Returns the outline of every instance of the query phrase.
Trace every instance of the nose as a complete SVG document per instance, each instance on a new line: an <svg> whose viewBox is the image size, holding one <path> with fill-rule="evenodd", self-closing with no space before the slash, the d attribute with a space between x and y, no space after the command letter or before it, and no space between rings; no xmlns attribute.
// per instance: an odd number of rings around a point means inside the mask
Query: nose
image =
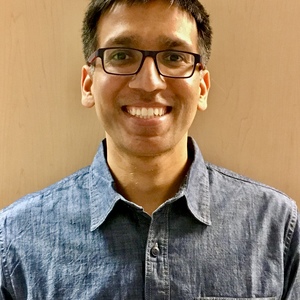
<svg viewBox="0 0 300 300"><path fill-rule="evenodd" d="M155 64L154 59L150 57L146 57L141 68L139 72L133 76L129 84L129 87L133 89L139 89L143 90L147 92L152 92L158 90L162 90L166 88L166 84L164 78L159 74Z"/></svg>

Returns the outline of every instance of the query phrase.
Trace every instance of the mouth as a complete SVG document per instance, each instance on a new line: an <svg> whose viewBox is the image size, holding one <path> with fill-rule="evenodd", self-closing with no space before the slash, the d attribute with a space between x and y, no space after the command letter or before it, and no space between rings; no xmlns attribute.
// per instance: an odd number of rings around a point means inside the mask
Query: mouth
<svg viewBox="0 0 300 300"><path fill-rule="evenodd" d="M126 106L122 109L130 115L134 117L145 119L147 119L161 117L167 114L171 111L171 107L138 107L130 106Z"/></svg>

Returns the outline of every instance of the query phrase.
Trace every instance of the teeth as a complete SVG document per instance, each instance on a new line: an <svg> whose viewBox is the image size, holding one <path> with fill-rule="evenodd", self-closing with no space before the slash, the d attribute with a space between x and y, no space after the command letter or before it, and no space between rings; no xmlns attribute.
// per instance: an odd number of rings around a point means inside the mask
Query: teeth
<svg viewBox="0 0 300 300"><path fill-rule="evenodd" d="M127 111L130 115L135 116L141 118L147 118L158 117L163 116L166 112L166 108L157 108L159 107L152 108L148 108L142 107L144 108L135 107L131 107L127 109Z"/></svg>

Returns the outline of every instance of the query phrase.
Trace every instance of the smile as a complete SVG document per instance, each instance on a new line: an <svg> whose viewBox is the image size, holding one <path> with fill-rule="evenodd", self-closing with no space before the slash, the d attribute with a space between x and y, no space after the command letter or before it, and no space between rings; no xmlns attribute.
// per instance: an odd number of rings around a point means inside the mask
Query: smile
<svg viewBox="0 0 300 300"><path fill-rule="evenodd" d="M135 117L147 119L147 118L151 118L164 116L167 112L167 107L127 107L126 110L130 115Z"/></svg>

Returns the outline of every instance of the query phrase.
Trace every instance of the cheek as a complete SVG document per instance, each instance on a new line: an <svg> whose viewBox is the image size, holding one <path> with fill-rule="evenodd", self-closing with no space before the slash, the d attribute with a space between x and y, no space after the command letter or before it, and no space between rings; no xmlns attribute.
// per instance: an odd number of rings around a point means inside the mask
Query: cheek
<svg viewBox="0 0 300 300"><path fill-rule="evenodd" d="M98 73L94 78L93 84L91 89L94 97L97 114L99 114L104 110L108 109L109 106L112 105L114 96L113 97L114 92L114 88L115 84L113 82L109 77L104 74Z"/></svg>
<svg viewBox="0 0 300 300"><path fill-rule="evenodd" d="M192 80L190 81L184 81L177 85L178 88L177 91L178 92L177 97L181 101L178 101L179 106L177 107L179 111L177 113L178 121L181 125L184 130L188 130L191 125L192 124L197 113L198 108L197 108L199 97L199 85L195 83L197 82Z"/></svg>
<svg viewBox="0 0 300 300"><path fill-rule="evenodd" d="M176 82L176 85L177 89L187 94L188 97L194 97L199 95L201 90L200 87L201 80L200 75L197 71L197 74L195 71L195 73L192 77L185 79L178 80L178 82Z"/></svg>
<svg viewBox="0 0 300 300"><path fill-rule="evenodd" d="M106 124L106 120L105 120L107 115L111 110L108 105L112 102L108 98L107 88L105 89L101 82L96 82L98 83L93 85L92 92L94 97L95 105L95 110L98 118L103 126L105 122Z"/></svg>
<svg viewBox="0 0 300 300"><path fill-rule="evenodd" d="M95 98L95 103L100 97L100 100L103 96L103 91L104 93L107 89L103 88L108 84L110 83L106 80L105 76L101 76L103 75L99 72L98 72L94 74L93 83L91 89L91 90Z"/></svg>
<svg viewBox="0 0 300 300"><path fill-rule="evenodd" d="M190 112L196 110L197 110L197 106L199 98L201 91L200 87L197 81L195 80L191 80L189 81L185 81L178 84L177 87L178 96L182 99L181 104L183 107Z"/></svg>
<svg viewBox="0 0 300 300"><path fill-rule="evenodd" d="M114 76L100 71L95 74L93 83L92 88L92 92L95 97L95 101L102 101L106 103L110 101L110 102L116 99L117 99L117 97L121 92L128 84L128 80L124 75L124 78L120 76Z"/></svg>
<svg viewBox="0 0 300 300"><path fill-rule="evenodd" d="M197 113L199 101L201 93L201 89L200 85L198 81L194 81L196 82L193 82L192 87L189 91L190 93L189 92L190 105L193 107L191 107L195 115L196 111Z"/></svg>
<svg viewBox="0 0 300 300"><path fill-rule="evenodd" d="M108 74L99 72L95 78L93 84L92 88L92 92L94 96L96 113L99 120L104 129L109 132L109 128L117 126L116 120L118 119L120 113L120 108L118 100L124 87L126 83L121 77L117 77L109 75Z"/></svg>

